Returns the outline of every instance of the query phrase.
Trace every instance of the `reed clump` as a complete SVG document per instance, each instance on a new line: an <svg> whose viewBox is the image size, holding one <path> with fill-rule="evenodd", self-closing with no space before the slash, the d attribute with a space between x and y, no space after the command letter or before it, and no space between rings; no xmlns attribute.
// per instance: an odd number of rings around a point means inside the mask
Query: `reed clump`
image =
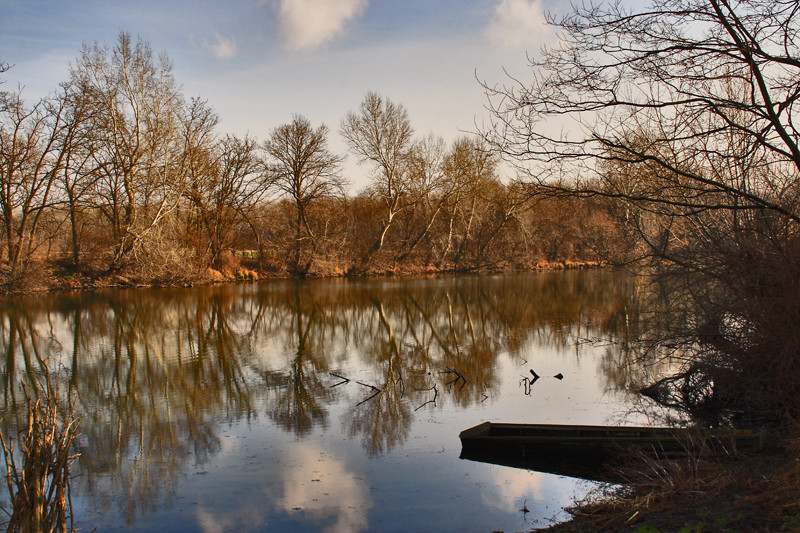
<svg viewBox="0 0 800 533"><path fill-rule="evenodd" d="M77 455L71 453L72 445L78 433L79 420L75 416L71 405L64 417L60 416L56 394L47 394L44 399L33 399L28 396L28 425L19 435L16 448L22 455L20 464L15 453L14 437L0 435L7 471L6 479L10 498L11 508L6 526L7 532L42 533L75 531L70 493L70 467Z"/></svg>

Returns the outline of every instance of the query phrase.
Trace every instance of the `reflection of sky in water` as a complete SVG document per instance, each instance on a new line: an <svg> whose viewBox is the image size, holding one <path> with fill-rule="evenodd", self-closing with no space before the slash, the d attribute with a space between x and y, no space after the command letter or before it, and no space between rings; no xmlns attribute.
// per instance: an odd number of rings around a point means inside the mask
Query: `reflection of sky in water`
<svg viewBox="0 0 800 533"><path fill-rule="evenodd" d="M106 362L115 343L100 334L103 352L89 348L78 377L99 386L98 407L85 416L84 452L73 487L77 515L82 529L146 531L316 531L328 533L374 531L521 531L565 516L561 509L589 491L593 484L575 479L459 459L459 432L485 420L528 423L623 424L648 423L643 414L631 414L627 397L610 384L608 344L575 344L576 337L604 334L599 328L587 332L585 309L609 304L602 294L571 317L569 308L510 327L530 302L510 301L506 319L490 299L459 308L458 279L408 283L423 293L397 296L404 283L353 282L352 291L380 288L357 301L341 282L319 283L316 295L281 294L280 285L232 289L234 297L200 326L181 324L184 309L166 304L154 314L178 334L155 337L134 323L137 367L122 368ZM122 401L131 431L123 435L132 443L112 458L102 444L120 436L113 431L119 415L108 410ZM433 314L423 309L428 285L440 291L429 298L451 314ZM250 318L258 312L269 313L260 336L254 335ZM584 293L574 290L576 275L546 278L554 283L571 279L570 304ZM447 370L456 364L470 380L465 389ZM55 326L58 347L73 346L70 336ZM542 377L526 391L524 381L532 368ZM275 303L258 310L253 302L268 300L273 290ZM138 397L134 403L122 388L136 386ZM186 309L206 305L210 297L187 303ZM48 324L69 323L69 318L50 317ZM280 307L294 295L298 307ZM126 374L123 385L107 376ZM368 400L374 391L366 385L378 386L383 392ZM89 391L81 393L88 406L93 402ZM91 456L96 447L107 455ZM330 373L349 377L346 383ZM515 298L513 287L505 299Z"/></svg>
<svg viewBox="0 0 800 533"><path fill-rule="evenodd" d="M340 422L348 420L353 403L368 394L351 383L354 398L334 406L327 429L319 427L299 440L264 418L224 426L220 433L220 450L205 463L189 468L177 488L175 501L130 525L130 530L214 531L317 531L329 533L372 531L516 531L548 524L550 519L564 519L563 507L571 504L595 485L581 480L458 459L460 450L459 431L484 420L534 422L573 419L580 423L602 423L623 414L614 394L607 393L592 377L594 365L576 363L573 353L546 352L526 362L501 357L502 391L506 391L466 410L454 408L445 392L437 402L418 410L405 443L374 458L343 431ZM549 376L541 378L527 397L518 382L532 364L564 374L562 382ZM102 519L97 515L88 515L87 523ZM116 520L104 514L109 526Z"/></svg>
<svg viewBox="0 0 800 533"><path fill-rule="evenodd" d="M322 526L322 531L329 533L356 532L368 529L367 513L371 505L369 491L363 479L345 469L344 465L329 453L314 445L299 444L290 448L284 456L284 463L281 468L281 475L283 482L283 495L274 503L277 509L286 513L300 512L304 519Z"/></svg>

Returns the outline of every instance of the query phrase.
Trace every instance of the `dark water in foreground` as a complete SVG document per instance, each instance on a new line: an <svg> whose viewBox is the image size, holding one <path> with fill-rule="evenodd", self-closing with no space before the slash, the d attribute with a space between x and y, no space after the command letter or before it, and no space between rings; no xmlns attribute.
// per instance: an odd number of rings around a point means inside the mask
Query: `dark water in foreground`
<svg viewBox="0 0 800 533"><path fill-rule="evenodd" d="M56 374L61 392L72 390L81 420L80 458L73 467L73 503L81 529L141 531L519 531L565 518L562 509L594 487L591 482L459 459L459 431L486 420L529 423L648 424L641 400L624 392L627 384L644 372L625 345L637 334L643 312L642 283L620 274L599 271L411 280L279 282L173 290L110 291L93 294L37 296L0 301L0 341L3 352L3 432L16 431L25 405L19 383L41 373L40 357ZM526 380L532 368L543 377L531 385Z"/></svg>

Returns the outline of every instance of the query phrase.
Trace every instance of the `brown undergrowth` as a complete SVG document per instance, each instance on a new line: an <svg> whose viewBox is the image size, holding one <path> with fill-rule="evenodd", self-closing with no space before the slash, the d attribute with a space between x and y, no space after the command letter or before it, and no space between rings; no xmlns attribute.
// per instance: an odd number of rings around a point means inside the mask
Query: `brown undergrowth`
<svg viewBox="0 0 800 533"><path fill-rule="evenodd" d="M785 439L761 453L691 454L681 459L661 460L639 454L617 467L625 483L602 486L567 511L573 516L570 521L550 527L546 531L558 533L585 531L612 532L666 533L781 532L800 531L800 438Z"/></svg>
<svg viewBox="0 0 800 533"><path fill-rule="evenodd" d="M123 288L140 287L187 286L231 282L294 278L290 272L279 266L234 258L230 258L213 268L184 268L174 267L172 276L148 274L130 269L116 272L110 272L96 265L90 265L78 272L58 263L39 262L31 264L27 272L12 279L0 265L0 294L12 294L55 291L70 291L91 290L115 287ZM367 277L407 277L467 273L501 273L589 269L602 268L604 264L591 261L583 262L564 261L560 262L536 262L521 268L511 265L495 265L491 268L477 269L454 269L410 264L400 265L378 265L365 271L361 275ZM340 278L347 276L347 269L339 263L318 261L303 278Z"/></svg>

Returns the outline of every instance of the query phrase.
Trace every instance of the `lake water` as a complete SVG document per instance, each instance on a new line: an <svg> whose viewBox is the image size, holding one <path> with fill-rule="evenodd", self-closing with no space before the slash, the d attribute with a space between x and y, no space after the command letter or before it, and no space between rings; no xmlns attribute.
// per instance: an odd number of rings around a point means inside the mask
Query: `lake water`
<svg viewBox="0 0 800 533"><path fill-rule="evenodd" d="M459 459L459 431L485 421L588 424L650 424L656 415L642 399L625 391L631 382L654 369L640 365L629 348L647 310L642 298L643 282L617 272L589 271L557 273L412 279L288 281L164 290L120 290L78 294L37 295L0 300L0 330L3 354L3 433L15 434L25 412L21 383L41 375L43 361L63 394L71 390L80 420L79 458L72 467L75 515L81 529L140 531L525 531L566 517L562 509L595 487L583 480ZM530 383L532 369L542 378Z"/></svg>

